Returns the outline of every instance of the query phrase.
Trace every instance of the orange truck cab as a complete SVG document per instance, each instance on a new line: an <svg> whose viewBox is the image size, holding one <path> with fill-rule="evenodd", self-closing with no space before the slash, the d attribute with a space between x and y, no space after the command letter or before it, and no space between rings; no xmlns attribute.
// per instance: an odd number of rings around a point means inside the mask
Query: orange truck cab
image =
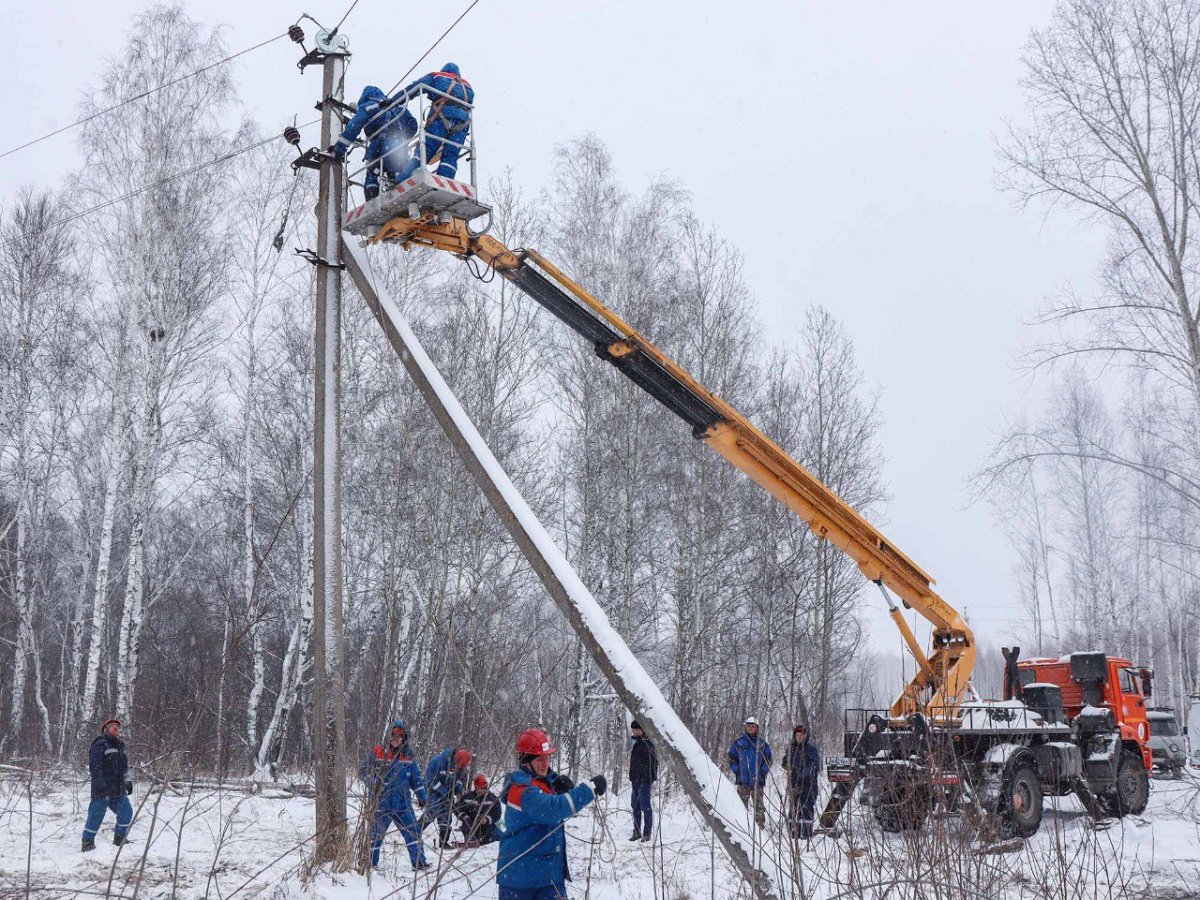
<svg viewBox="0 0 1200 900"><path fill-rule="evenodd" d="M1068 720L1073 720L1088 706L1111 710L1118 726L1122 743L1140 753L1147 770L1152 769L1152 753L1149 746L1150 730L1147 714L1147 702L1152 690L1152 670L1142 667L1136 667L1126 658L1090 653L1051 658L1021 660L1017 665L1021 685L1052 684L1060 687L1064 712ZM1072 657L1089 657L1094 663L1090 673L1094 678L1081 678L1079 662L1075 662L1075 674L1072 673Z"/></svg>

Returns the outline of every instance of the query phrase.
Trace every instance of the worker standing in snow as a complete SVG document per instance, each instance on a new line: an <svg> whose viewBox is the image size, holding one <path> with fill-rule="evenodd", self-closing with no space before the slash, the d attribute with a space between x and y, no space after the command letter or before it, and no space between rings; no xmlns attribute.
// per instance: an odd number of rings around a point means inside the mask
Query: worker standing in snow
<svg viewBox="0 0 1200 900"><path fill-rule="evenodd" d="M376 745L364 761L360 773L367 787L368 795L376 799L375 813L371 832L371 866L378 866L384 837L393 822L398 828L405 841L414 871L428 868L412 803L412 794L416 795L418 803L425 805L426 792L419 765L409 747L406 725L401 719L393 722L387 746Z"/></svg>
<svg viewBox="0 0 1200 900"><path fill-rule="evenodd" d="M430 802L420 820L421 831L435 820L438 824L440 848L450 847L450 839L454 798L461 796L465 789L465 781L472 757L470 751L463 747L450 747L433 756L426 768L425 779L430 798Z"/></svg>
<svg viewBox="0 0 1200 900"><path fill-rule="evenodd" d="M759 723L752 715L744 721L744 732L730 746L728 756L730 769L734 777L738 794L747 808L753 800L755 820L759 827L765 827L764 787L773 756L769 743L759 735Z"/></svg>
<svg viewBox="0 0 1200 900"><path fill-rule="evenodd" d="M103 723L100 734L91 743L88 757L91 786L91 795L86 822L83 830L81 852L95 850L95 839L103 821L106 810L111 809L116 817L113 840L114 846L120 846L127 842L127 834L133 818L133 808L128 798L132 791L132 784L128 772L128 761L124 742L119 738L120 720L110 719Z"/></svg>
<svg viewBox="0 0 1200 900"><path fill-rule="evenodd" d="M438 71L430 73L413 82L394 98L405 102L423 92L429 98L431 105L425 124L425 162L430 168L437 161L436 175L448 178L455 178L459 154L465 147L470 125L474 94L474 90L466 79L462 77L458 65L449 61ZM397 180L402 181L409 177L420 165L419 155L415 153Z"/></svg>
<svg viewBox="0 0 1200 900"><path fill-rule="evenodd" d="M567 896L565 882L569 880L564 829L565 820L578 813L595 798L605 793L608 783L603 775L593 776L591 788L586 784L575 785L568 776L556 774L550 767L550 756L556 751L543 731L531 728L523 732L517 739L518 768L508 774L502 787L504 830L498 835L500 843L497 864L498 900L558 900Z"/></svg>
<svg viewBox="0 0 1200 900"><path fill-rule="evenodd" d="M819 749L809 740L806 725L796 724L783 765L789 776L789 821L792 837L806 840L812 837L815 809L818 793L821 763Z"/></svg>
<svg viewBox="0 0 1200 900"><path fill-rule="evenodd" d="M500 802L496 794L488 790L488 780L483 774L477 774L473 781L472 790L465 793L456 806L455 811L460 821L465 845L474 846L488 843L492 838L492 831L500 817Z"/></svg>
<svg viewBox="0 0 1200 900"><path fill-rule="evenodd" d="M368 166L364 179L364 193L368 201L379 195L380 168L395 180L400 180L399 175L411 158L408 143L418 131L416 118L407 111L403 103L390 103L381 89L375 86L366 86L362 92L354 115L346 124L339 139L330 149L337 157L344 157L364 128L367 143L365 161Z"/></svg>
<svg viewBox="0 0 1200 900"><path fill-rule="evenodd" d="M656 750L652 740L646 736L639 722L635 720L630 725L631 731L629 769L633 823L633 831L630 841L650 841L653 825L653 815L651 807L651 796L652 784L657 778L658 764Z"/></svg>

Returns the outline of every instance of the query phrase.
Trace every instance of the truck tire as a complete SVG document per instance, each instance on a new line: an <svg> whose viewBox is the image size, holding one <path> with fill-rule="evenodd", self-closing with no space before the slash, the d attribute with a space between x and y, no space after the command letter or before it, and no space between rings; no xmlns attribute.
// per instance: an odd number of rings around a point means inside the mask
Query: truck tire
<svg viewBox="0 0 1200 900"><path fill-rule="evenodd" d="M1121 755L1114 785L1099 796L1102 806L1111 814L1119 817L1141 814L1147 806L1149 791L1149 779L1140 755L1130 750L1124 750Z"/></svg>
<svg viewBox="0 0 1200 900"><path fill-rule="evenodd" d="M906 786L897 790L891 791L884 795L881 803L874 808L874 815L882 830L886 832L896 833L908 830L919 830L923 825L930 805L926 794L915 786Z"/></svg>
<svg viewBox="0 0 1200 900"><path fill-rule="evenodd" d="M1043 792L1035 765L1025 760L1020 760L1006 768L997 805L997 812L1004 837L1029 837L1038 831L1043 815Z"/></svg>

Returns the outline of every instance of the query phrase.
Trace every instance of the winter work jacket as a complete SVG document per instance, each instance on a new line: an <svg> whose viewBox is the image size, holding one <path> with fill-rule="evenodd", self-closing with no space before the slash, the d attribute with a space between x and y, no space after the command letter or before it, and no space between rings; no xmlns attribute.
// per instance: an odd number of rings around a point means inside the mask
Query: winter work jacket
<svg viewBox="0 0 1200 900"><path fill-rule="evenodd" d="M789 776L790 790L802 801L817 797L821 765L820 754L816 746L806 739L803 743L797 743L793 740L790 744L783 765Z"/></svg>
<svg viewBox="0 0 1200 900"><path fill-rule="evenodd" d="M426 791L419 764L414 758L406 741L397 751L390 746L376 745L362 763L360 774L366 784L368 792L378 792L377 813L412 811L412 793L416 794L419 803L424 804L427 799Z"/></svg>
<svg viewBox="0 0 1200 900"><path fill-rule="evenodd" d="M463 793L466 770L456 768L454 764L454 758L458 748L449 747L432 757L425 770L425 781L429 791L435 799L448 797L452 792L458 794Z"/></svg>
<svg viewBox="0 0 1200 900"><path fill-rule="evenodd" d="M455 811L461 822L464 835L467 840L478 840L485 843L490 840L493 827L499 820L501 812L499 798L490 791L473 791L465 793L458 803Z"/></svg>
<svg viewBox="0 0 1200 900"><path fill-rule="evenodd" d="M534 888L561 885L570 878L567 864L566 845L563 822L581 810L594 799L593 787L583 782L564 794L556 794L552 785L555 775L552 771L544 778L534 776L529 770L523 768L512 772L506 777L501 793L504 800L504 829L499 835L500 844L497 862L497 884L503 888Z"/></svg>
<svg viewBox="0 0 1200 900"><path fill-rule="evenodd" d="M442 117L457 125L469 122L471 109L440 96L444 94L473 105L475 93L469 82L462 78L458 66L449 62L443 70L430 73L408 85L397 97L402 97L407 100L423 92L433 101L428 121ZM430 88L442 94L428 92L425 88ZM457 130L453 126L449 130Z"/></svg>
<svg viewBox="0 0 1200 900"><path fill-rule="evenodd" d="M738 785L749 787L764 785L773 758L769 743L759 735L751 737L748 733L744 733L730 745L728 756L730 769Z"/></svg>
<svg viewBox="0 0 1200 900"><path fill-rule="evenodd" d="M358 102L354 116L347 122L333 150L337 155L344 156L354 141L365 128L368 145L377 137L383 137L388 144L399 144L409 140L417 133L417 123L415 117L399 102L389 108L388 99L380 88L368 85L363 91Z"/></svg>
<svg viewBox="0 0 1200 900"><path fill-rule="evenodd" d="M89 771L91 783L91 800L116 799L125 794L125 783L128 773L128 763L124 741L106 734L102 734L93 740L89 750Z"/></svg>
<svg viewBox="0 0 1200 900"><path fill-rule="evenodd" d="M631 739L629 767L629 779L632 784L647 783L656 781L658 765L656 750L652 740L644 736Z"/></svg>

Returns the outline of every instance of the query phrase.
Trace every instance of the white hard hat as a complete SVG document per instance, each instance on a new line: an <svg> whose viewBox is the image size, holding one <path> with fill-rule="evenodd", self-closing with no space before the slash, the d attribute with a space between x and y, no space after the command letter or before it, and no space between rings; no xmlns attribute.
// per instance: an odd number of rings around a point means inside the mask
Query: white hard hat
<svg viewBox="0 0 1200 900"><path fill-rule="evenodd" d="M753 725L758 726L759 724L758 720L753 716L745 718L744 725Z"/></svg>

